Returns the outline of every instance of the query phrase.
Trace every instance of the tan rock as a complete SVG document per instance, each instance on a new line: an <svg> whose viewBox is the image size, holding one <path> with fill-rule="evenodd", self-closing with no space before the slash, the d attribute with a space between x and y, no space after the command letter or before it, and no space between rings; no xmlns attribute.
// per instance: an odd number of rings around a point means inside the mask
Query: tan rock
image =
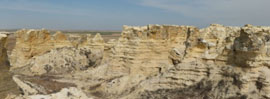
<svg viewBox="0 0 270 99"><path fill-rule="evenodd" d="M7 39L8 35L4 33L5 34L0 33L0 99L5 98L7 94L11 93L16 94L20 93L19 89L16 84L12 79L12 75L9 71L10 66L8 61L7 48L6 50Z"/></svg>
<svg viewBox="0 0 270 99"><path fill-rule="evenodd" d="M93 39L92 38L92 42L97 43L104 43L104 41L100 34L101 33L97 33Z"/></svg>
<svg viewBox="0 0 270 99"><path fill-rule="evenodd" d="M50 35L49 31L45 30L21 30L16 32L16 45L12 52L11 56L10 57L10 62L12 67L11 70L25 66L31 61L29 60L33 58L36 56L40 56L55 49L60 48L66 47L83 48L87 47L88 49L93 48L93 52L97 50L101 58L104 48L105 45L102 37L98 34L92 39L89 37L92 35L85 35L87 36L79 35L66 35L58 31L54 35Z"/></svg>
<svg viewBox="0 0 270 99"><path fill-rule="evenodd" d="M49 40L46 31L41 32L26 31L26 36L17 39L23 45L18 45L15 49L14 55L21 55L25 57L33 55L33 57L23 58L24 64L23 68L17 70L39 75L50 74L59 82L72 83L88 95L98 98L116 98L129 99L140 98L147 99L152 98L156 99L163 98L181 99L190 98L203 99L207 98L214 99L235 99L248 98L253 99L270 97L269 62L269 44L270 27L264 27L248 25L244 27L233 27L216 24L212 24L211 26L201 29L191 26L161 25L150 25L141 27L137 26L133 27L129 26L124 26L121 36L118 40L112 40L106 43L98 33L93 39L90 35L70 35L67 37L60 33L56 33L53 40ZM35 42L52 42L45 46L52 44L56 44L44 49L28 42ZM31 46L30 51L18 51L18 49ZM50 64L53 64L49 72L44 68ZM38 88L33 88L39 92L43 92ZM85 51L85 49L90 50L90 53L80 51ZM61 40L61 44L54 43ZM36 36L44 39L35 39ZM72 42L72 44L66 43L66 41ZM70 63L74 65L64 65ZM92 67L84 70L88 66ZM34 55L32 52L38 53ZM14 63L21 63L15 61Z"/></svg>
<svg viewBox="0 0 270 99"><path fill-rule="evenodd" d="M13 79L22 90L25 95L29 95L38 94L38 90L34 89L31 85L33 85L29 82L24 82L20 80L17 76L13 76Z"/></svg>
<svg viewBox="0 0 270 99"><path fill-rule="evenodd" d="M62 47L64 48L59 48L50 50L48 53L44 53L43 55L35 56L28 61L24 67L23 65L23 69L16 69L12 71L15 72L19 72L19 74L30 75L34 75L53 74L61 74L72 73L76 71L81 71L86 70L91 67L94 67L101 64L102 58L102 54L101 52L99 53L94 50L93 51L90 49L84 48L76 49L78 48L66 47Z"/></svg>
<svg viewBox="0 0 270 99"><path fill-rule="evenodd" d="M22 96L10 95L4 99L94 99L89 97L80 90L76 88L72 87L70 88L65 88L61 90L61 91L54 94L44 95L36 95Z"/></svg>
<svg viewBox="0 0 270 99"><path fill-rule="evenodd" d="M27 65L26 64L29 60L30 59L35 56L41 55L51 50L52 49L64 47L68 47L72 46L70 42L66 41L66 37L62 34L59 32L57 33L53 36L50 35L49 31L45 30L21 30L16 32L16 45L12 52L11 56L10 57L10 62L12 66L11 70L12 69L17 68Z"/></svg>
<svg viewBox="0 0 270 99"><path fill-rule="evenodd" d="M8 59L7 55L7 51L5 47L7 37L8 36L4 34L0 34L0 64L3 65L7 64L7 59Z"/></svg>

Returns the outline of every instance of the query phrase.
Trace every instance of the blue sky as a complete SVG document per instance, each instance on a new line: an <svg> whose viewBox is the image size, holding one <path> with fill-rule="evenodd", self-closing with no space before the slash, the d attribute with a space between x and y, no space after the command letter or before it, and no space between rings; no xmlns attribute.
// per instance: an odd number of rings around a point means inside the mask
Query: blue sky
<svg viewBox="0 0 270 99"><path fill-rule="evenodd" d="M0 0L0 29L36 28L58 29L81 30L121 30L123 25L136 25L159 24L191 25L199 27L205 27L212 23L237 26L243 26L244 24L265 25L270 25L270 0Z"/></svg>

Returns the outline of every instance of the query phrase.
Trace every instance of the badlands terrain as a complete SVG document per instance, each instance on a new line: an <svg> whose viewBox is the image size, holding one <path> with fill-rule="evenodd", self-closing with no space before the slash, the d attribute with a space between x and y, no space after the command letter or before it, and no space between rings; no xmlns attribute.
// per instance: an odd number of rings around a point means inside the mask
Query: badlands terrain
<svg viewBox="0 0 270 99"><path fill-rule="evenodd" d="M270 99L270 27L246 25L242 27L235 27L213 24L208 27L202 29L192 26L162 25L150 25L138 27L134 26L123 26L123 30L120 37L115 36L113 40L109 38L104 39L100 34L93 35L87 34L68 34L60 32L52 33L46 29L38 30L19 30L14 34L8 34L4 33L0 34L0 98L7 99Z"/></svg>

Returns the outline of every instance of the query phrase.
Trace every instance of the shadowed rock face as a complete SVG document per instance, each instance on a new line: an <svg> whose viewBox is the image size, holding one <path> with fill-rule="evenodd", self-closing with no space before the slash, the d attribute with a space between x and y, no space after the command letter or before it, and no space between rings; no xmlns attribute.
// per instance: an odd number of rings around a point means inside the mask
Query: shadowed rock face
<svg viewBox="0 0 270 99"><path fill-rule="evenodd" d="M12 79L12 75L9 73L9 69L10 65L9 64L7 55L7 51L5 47L6 42L7 38L7 35L3 34L0 34L0 97L1 99L7 97L5 96L9 93L19 94L20 93L19 89L16 84Z"/></svg>
<svg viewBox="0 0 270 99"><path fill-rule="evenodd" d="M3 34L0 34L0 47L1 45L0 51L0 55L1 55L0 59L0 63L1 65L5 65L7 67L8 64L7 51L5 47L6 42L7 38L7 35ZM0 66L3 67L5 66Z"/></svg>
<svg viewBox="0 0 270 99"><path fill-rule="evenodd" d="M12 67L11 71L17 74L13 78L23 91L24 96L9 96L12 97L21 97L24 99L37 96L44 97L52 97L64 92L60 91L61 88L76 87L74 90L79 90L82 94L73 93L76 97L79 96L91 98L109 98L132 99L136 98L141 99L162 99L166 98L175 99L181 98L202 99L247 99L270 98L270 88L269 47L270 27L262 27L249 25L242 27L232 27L213 24L206 28L200 29L190 26L156 25L151 25L139 27L124 26L121 36L118 40L111 40L105 43L100 35L96 35L93 39L88 35L64 35L59 32L52 36L45 30L22 30L17 32L16 46L12 53L10 60ZM55 89L45 86L60 86ZM43 81L45 76L47 81Z"/></svg>

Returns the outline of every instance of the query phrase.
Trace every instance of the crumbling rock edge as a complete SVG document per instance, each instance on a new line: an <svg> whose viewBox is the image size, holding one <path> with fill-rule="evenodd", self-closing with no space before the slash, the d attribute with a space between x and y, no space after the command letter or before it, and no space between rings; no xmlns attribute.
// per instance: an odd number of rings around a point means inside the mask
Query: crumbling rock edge
<svg viewBox="0 0 270 99"><path fill-rule="evenodd" d="M17 32L16 45L11 55L10 60L12 66L10 71L17 74L12 79L22 88L25 95L7 97L7 98L14 97L18 98L35 96L54 97L55 93L47 93L54 89L44 87L44 82L41 78L46 77L50 82L68 85L62 88L77 87L75 88L81 91L80 97L95 98L117 98L128 99L141 98L145 99L168 98L186 98L203 99L208 98L221 99L248 98L252 99L263 98L270 98L270 71L269 67L270 51L270 27L247 25L243 27L233 27L213 24L208 27L201 29L191 26L163 25L151 25L139 27L124 26L121 36L118 40L112 40L105 42L99 34L93 38L89 35L66 35L59 32L51 36L47 30L21 30ZM24 79L26 76L35 79ZM50 87L53 83L47 83ZM63 92L58 89L57 91Z"/></svg>

